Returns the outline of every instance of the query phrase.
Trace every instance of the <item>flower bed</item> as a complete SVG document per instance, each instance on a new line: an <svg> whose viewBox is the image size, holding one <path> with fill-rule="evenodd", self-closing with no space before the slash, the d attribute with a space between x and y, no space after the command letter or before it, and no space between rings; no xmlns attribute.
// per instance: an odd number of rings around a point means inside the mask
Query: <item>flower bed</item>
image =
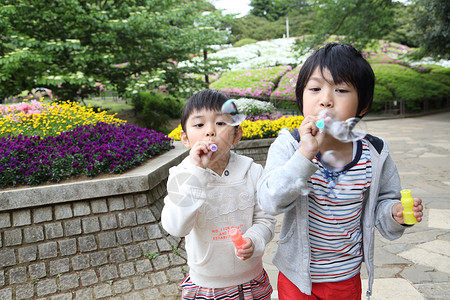
<svg viewBox="0 0 450 300"><path fill-rule="evenodd" d="M296 84L301 66L298 66L285 74L281 79L278 85L278 86L273 93L272 93L270 98L274 100L275 101L280 101L284 100L295 101L296 98L295 93Z"/></svg>
<svg viewBox="0 0 450 300"><path fill-rule="evenodd" d="M210 88L213 89L219 90L226 94L231 98L240 97L248 97L260 99L268 99L281 78L284 74L292 69L290 66L276 66L278 67L273 67L261 69L256 69L241 71L232 71L224 73L221 76L217 81L211 83Z"/></svg>
<svg viewBox="0 0 450 300"><path fill-rule="evenodd" d="M159 132L126 124L121 120L105 113L96 113L92 110L72 103L46 105L42 103L32 103L33 109L29 109L27 105L20 104L12 107L2 107L1 130L3 137L0 137L0 187L9 187L21 185L36 185L48 182L56 182L76 176L83 175L91 177L104 173L121 173L134 167L153 157L173 148L171 139Z"/></svg>
<svg viewBox="0 0 450 300"><path fill-rule="evenodd" d="M257 121L246 120L240 124L243 130L243 135L242 139L245 140L258 139L276 137L281 129L285 128L289 130L293 130L296 128L298 128L303 120L303 116L295 116L287 117L283 116L283 117L273 120L268 119L266 120L255 120ZM175 140L180 140L181 129L181 125L180 125L172 131L168 136Z"/></svg>

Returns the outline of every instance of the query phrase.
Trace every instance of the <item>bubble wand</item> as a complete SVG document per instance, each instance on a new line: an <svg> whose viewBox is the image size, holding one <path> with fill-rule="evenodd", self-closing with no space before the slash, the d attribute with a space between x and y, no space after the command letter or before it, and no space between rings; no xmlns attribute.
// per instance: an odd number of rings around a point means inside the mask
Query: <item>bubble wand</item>
<svg viewBox="0 0 450 300"><path fill-rule="evenodd" d="M245 244L245 240L243 239L242 235L238 229L236 228L231 228L229 231L229 233L230 237L236 248L237 250L242 249L243 245Z"/></svg>

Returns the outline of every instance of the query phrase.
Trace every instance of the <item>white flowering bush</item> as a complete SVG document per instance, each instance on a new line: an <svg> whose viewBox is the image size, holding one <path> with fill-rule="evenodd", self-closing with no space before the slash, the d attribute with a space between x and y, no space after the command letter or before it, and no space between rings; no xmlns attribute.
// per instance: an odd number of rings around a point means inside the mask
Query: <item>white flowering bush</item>
<svg viewBox="0 0 450 300"><path fill-rule="evenodd" d="M266 113L272 113L275 109L274 105L270 102L247 98L240 98L235 101L238 110L241 114L250 115L258 115Z"/></svg>

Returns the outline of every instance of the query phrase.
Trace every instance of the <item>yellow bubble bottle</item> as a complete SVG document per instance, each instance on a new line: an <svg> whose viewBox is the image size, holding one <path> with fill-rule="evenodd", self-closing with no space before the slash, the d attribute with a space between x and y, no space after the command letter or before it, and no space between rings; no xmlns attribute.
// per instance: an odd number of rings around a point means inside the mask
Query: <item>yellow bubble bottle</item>
<svg viewBox="0 0 450 300"><path fill-rule="evenodd" d="M403 208L403 217L405 224L410 225L417 223L417 219L414 216L413 208L414 204L414 201L411 195L411 190L405 189L401 191L401 201Z"/></svg>

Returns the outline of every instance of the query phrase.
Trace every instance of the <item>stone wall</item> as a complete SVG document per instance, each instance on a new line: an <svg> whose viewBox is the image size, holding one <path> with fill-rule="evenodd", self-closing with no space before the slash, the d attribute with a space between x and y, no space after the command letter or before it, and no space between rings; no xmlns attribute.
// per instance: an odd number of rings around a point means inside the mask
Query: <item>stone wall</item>
<svg viewBox="0 0 450 300"><path fill-rule="evenodd" d="M96 179L29 188L11 189L0 191L0 299L128 299L179 299L179 284L188 270L184 248L184 239L169 236L160 225L160 215L163 205L169 168L180 163L189 152L177 141L174 149L125 174ZM253 157L258 163L264 163L267 149L272 141L243 141L234 147L236 152Z"/></svg>

